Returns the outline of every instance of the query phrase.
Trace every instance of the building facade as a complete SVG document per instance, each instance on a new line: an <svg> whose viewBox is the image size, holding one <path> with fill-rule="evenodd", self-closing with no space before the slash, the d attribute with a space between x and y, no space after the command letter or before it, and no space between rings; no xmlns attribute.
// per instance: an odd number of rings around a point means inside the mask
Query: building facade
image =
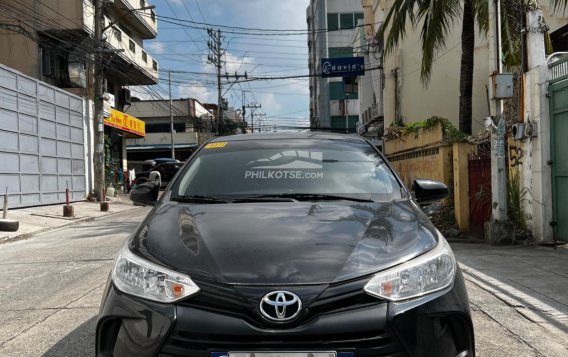
<svg viewBox="0 0 568 357"><path fill-rule="evenodd" d="M310 92L310 125L313 130L327 130L335 132L352 133L356 132L360 111L358 87L356 77L323 78L319 76L321 69L320 63L323 58L353 57L359 46L353 42L356 25L363 17L363 9L360 1L340 0L311 0L307 10L309 65L310 80L309 84Z"/></svg>
<svg viewBox="0 0 568 357"><path fill-rule="evenodd" d="M144 51L143 41L157 37L157 20L153 7L145 0L102 0L103 8L103 52L94 53L94 41L95 13L93 0L71 0L67 1L49 0L23 0L15 2L0 1L0 49L0 63L39 80L85 98L86 132L85 153L88 164L89 189L93 187L93 133L94 61L101 61L108 106L119 112L131 103L129 86L157 84L158 80L158 63ZM107 108L104 121L107 151L107 167L112 167L107 174L107 180L113 183L122 178L126 165L125 145L127 137L140 137L144 135L143 126L133 118L126 117Z"/></svg>
<svg viewBox="0 0 568 357"><path fill-rule="evenodd" d="M360 114L359 121L357 125L357 133L367 139L380 149L382 150L383 146L384 123L383 106L383 71L382 67L383 61L383 52L381 47L375 36L375 29L373 7L373 0L362 0L364 18L357 23L357 28L354 35L353 43L358 44L354 53L358 56L363 56L366 66L365 75L357 78L359 98Z"/></svg>
<svg viewBox="0 0 568 357"><path fill-rule="evenodd" d="M458 127L459 113L461 46L461 21L454 21L449 35L446 40L445 48L441 53L437 53L433 62L430 80L426 84L421 81L422 46L420 41L421 31L421 23L415 28L407 20L406 36L393 51L384 56L384 84L383 103L384 119L386 127L395 123L409 123L424 120L433 116L437 116L449 119L456 128ZM486 90L489 74L489 66L488 61L489 51L487 39L476 32L475 39L472 126L473 133L483 129L483 119L489 115ZM375 33L377 33L391 8L393 2L385 0L374 0L372 10L374 15ZM380 44L385 39L376 39Z"/></svg>
<svg viewBox="0 0 568 357"><path fill-rule="evenodd" d="M201 143L213 136L214 128L216 124L213 114L198 101L190 98L172 100L171 111L170 110L170 100L155 100L135 101L124 112L145 122L145 130L146 134L144 138L127 139L127 150L128 160L138 161L151 160L156 158L171 157L172 139L171 123L173 118L173 137L175 158L181 161L185 161Z"/></svg>

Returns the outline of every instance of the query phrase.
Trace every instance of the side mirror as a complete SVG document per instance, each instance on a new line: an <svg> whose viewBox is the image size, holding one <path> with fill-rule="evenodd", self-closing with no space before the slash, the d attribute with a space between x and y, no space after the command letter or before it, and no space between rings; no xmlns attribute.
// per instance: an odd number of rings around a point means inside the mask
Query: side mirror
<svg viewBox="0 0 568 357"><path fill-rule="evenodd" d="M433 201L439 200L445 198L449 195L449 189L444 183L437 181L421 179L418 179L413 181L413 190L415 194L416 201L420 204L430 203Z"/></svg>
<svg viewBox="0 0 568 357"><path fill-rule="evenodd" d="M160 187L158 183L150 181L133 186L129 196L132 201L136 204L147 205L154 205L157 201Z"/></svg>

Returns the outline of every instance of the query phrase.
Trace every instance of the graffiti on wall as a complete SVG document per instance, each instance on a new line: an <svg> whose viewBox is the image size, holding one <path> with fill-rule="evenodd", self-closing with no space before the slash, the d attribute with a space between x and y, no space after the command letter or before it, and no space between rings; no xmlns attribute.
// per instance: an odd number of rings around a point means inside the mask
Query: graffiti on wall
<svg viewBox="0 0 568 357"><path fill-rule="evenodd" d="M523 164L523 151L521 147L518 147L514 145L510 145L509 148L509 163L511 168L514 168L519 166Z"/></svg>

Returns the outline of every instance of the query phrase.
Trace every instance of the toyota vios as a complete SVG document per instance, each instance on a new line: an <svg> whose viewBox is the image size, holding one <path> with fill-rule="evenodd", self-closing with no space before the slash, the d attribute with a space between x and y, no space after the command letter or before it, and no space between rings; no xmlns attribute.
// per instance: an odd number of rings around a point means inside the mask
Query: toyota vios
<svg viewBox="0 0 568 357"><path fill-rule="evenodd" d="M317 133L241 135L215 139L202 146L181 169L158 200L158 188L151 183L143 183L131 191L133 201L155 205L139 227L124 244L117 256L104 293L96 329L97 356L312 357L412 356L474 356L474 335L463 278L449 245L420 208L420 202L446 197L448 190L442 183L416 179L412 195L403 185L379 151L368 142L358 137Z"/></svg>

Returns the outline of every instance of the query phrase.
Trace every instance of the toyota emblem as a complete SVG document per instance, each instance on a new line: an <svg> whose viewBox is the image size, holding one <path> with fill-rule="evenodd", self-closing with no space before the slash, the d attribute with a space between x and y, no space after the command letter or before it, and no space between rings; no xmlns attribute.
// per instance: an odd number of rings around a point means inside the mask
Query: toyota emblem
<svg viewBox="0 0 568 357"><path fill-rule="evenodd" d="M286 291L274 291L267 294L261 299L260 306L260 310L263 316L271 321L280 322L288 321L298 316L301 311L302 306L300 298L296 294Z"/></svg>

